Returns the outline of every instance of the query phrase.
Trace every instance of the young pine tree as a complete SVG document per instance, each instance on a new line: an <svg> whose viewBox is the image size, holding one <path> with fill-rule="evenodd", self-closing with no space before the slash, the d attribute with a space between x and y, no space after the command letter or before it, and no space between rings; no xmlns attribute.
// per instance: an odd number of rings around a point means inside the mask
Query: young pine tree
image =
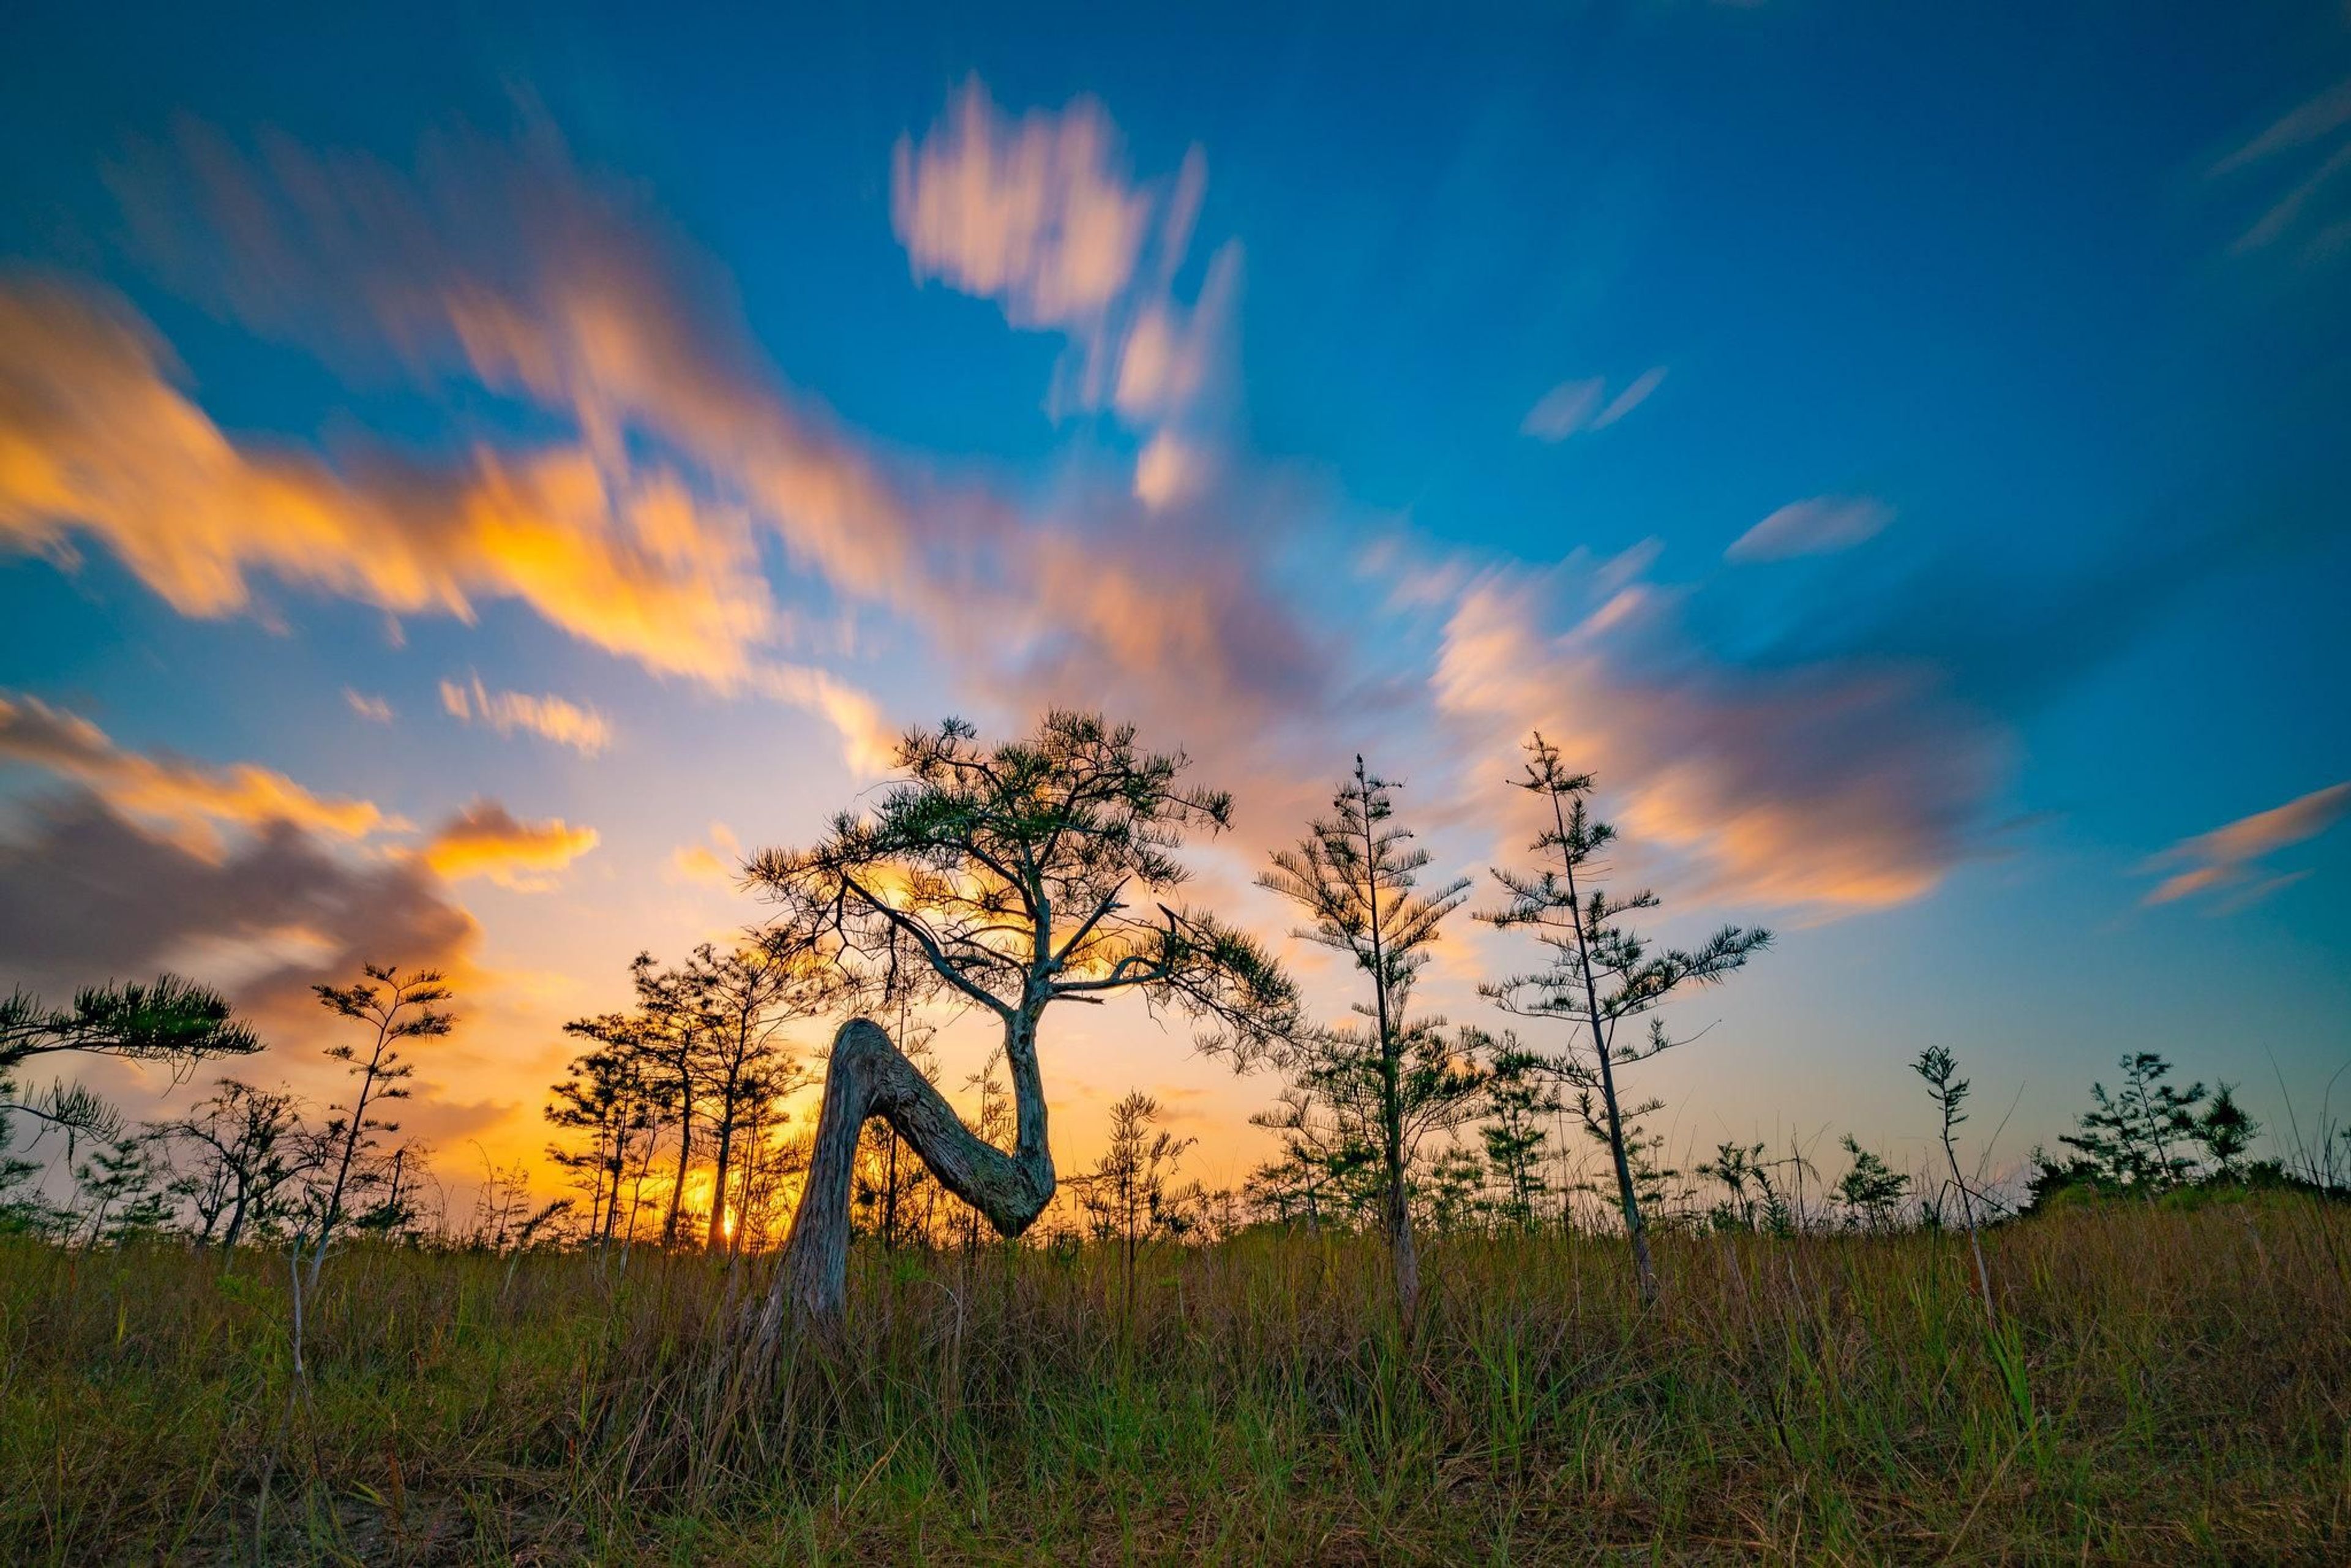
<svg viewBox="0 0 2351 1568"><path fill-rule="evenodd" d="M1484 1089L1484 1071L1447 1037L1442 1019L1409 1017L1410 991L1446 917L1460 907L1470 884L1464 878L1423 894L1416 883L1430 857L1394 819L1393 784L1372 774L1361 758L1335 794L1330 815L1313 821L1296 849L1276 852L1259 884L1297 903L1311 919L1296 936L1348 956L1368 987L1369 998L1353 1004L1362 1024L1300 1028L1283 1050L1280 1062L1298 1092L1294 1147L1318 1143L1352 1165L1375 1171L1382 1231L1389 1246L1399 1307L1408 1322L1416 1313L1420 1282L1409 1180L1417 1145L1427 1134L1457 1127L1475 1115Z"/></svg>
<svg viewBox="0 0 2351 1568"><path fill-rule="evenodd" d="M1854 1162L1834 1189L1857 1228L1879 1231L1892 1227L1896 1212L1909 1187L1910 1176L1893 1171L1880 1155L1861 1147L1852 1133L1844 1134L1840 1144Z"/></svg>
<svg viewBox="0 0 2351 1568"><path fill-rule="evenodd" d="M2118 1061L2123 1075L2119 1090L2111 1095L2101 1082L2092 1084L2093 1108L2079 1116L2077 1133L2060 1135L2060 1142L2074 1149L2102 1184L2153 1194L2180 1185L2193 1175L2194 1162L2182 1149L2197 1138L2197 1110L2207 1095L2202 1082L2182 1087L2167 1082L2172 1067L2158 1052L2139 1051L2124 1054Z"/></svg>
<svg viewBox="0 0 2351 1568"><path fill-rule="evenodd" d="M1489 1069L1485 1113L1479 1129L1487 1167L1497 1188L1491 1206L1496 1219L1507 1228L1534 1229L1548 1210L1553 1188L1545 1173L1551 1152L1547 1121L1562 1108L1554 1080L1544 1069L1543 1058L1522 1048L1514 1033L1506 1030L1498 1040L1477 1040Z"/></svg>
<svg viewBox="0 0 2351 1568"><path fill-rule="evenodd" d="M1646 1038L1619 1040L1619 1026L1649 1013L1683 988L1719 984L1770 944L1770 932L1729 925L1695 950L1654 949L1623 923L1624 915L1658 904L1652 892L1613 899L1598 883L1615 830L1588 813L1594 775L1568 771L1556 749L1537 732L1527 744L1529 759L1517 786L1541 799L1550 820L1531 846L1540 862L1531 872L1493 871L1507 896L1502 905L1479 917L1502 929L1527 929L1551 952L1544 967L1487 986L1483 992L1509 1012L1564 1022L1573 1035L1562 1052L1548 1060L1552 1071L1576 1089L1585 1125L1608 1148L1641 1299L1654 1301L1657 1283L1627 1135L1630 1124L1658 1107L1654 1103L1628 1105L1620 1099L1618 1072L1678 1043L1652 1018Z"/></svg>
<svg viewBox="0 0 2351 1568"><path fill-rule="evenodd" d="M2231 1182L2243 1179L2243 1158L2262 1131L2262 1125L2235 1102L2233 1086L2223 1082L2216 1090L2210 1104L2196 1119L2195 1136L2211 1165L2212 1178Z"/></svg>
<svg viewBox="0 0 2351 1568"><path fill-rule="evenodd" d="M343 1065L357 1083L349 1106L337 1108L324 1130L322 1183L317 1197L305 1290L315 1294L323 1261L338 1231L347 1219L357 1186L371 1175L369 1163L383 1134L398 1132L398 1124L382 1119L384 1103L408 1097L407 1081L415 1071L403 1049L409 1041L447 1035L455 1017L437 1006L454 995L438 971L423 970L403 979L397 968L364 965L365 980L349 987L314 986L323 1008L361 1026L362 1044L338 1043L325 1053Z"/></svg>
<svg viewBox="0 0 2351 1568"><path fill-rule="evenodd" d="M1988 1321L1997 1321L1988 1268L1981 1247L1974 1195L1961 1173L1956 1155L1955 1132L1967 1116L1962 1107L1970 1092L1970 1082L1957 1076L1955 1056L1948 1048L1938 1046L1924 1049L1911 1066L1926 1083L1929 1096L1938 1111L1938 1136L1964 1220Z"/></svg>
<svg viewBox="0 0 2351 1568"><path fill-rule="evenodd" d="M1094 1169L1072 1180L1094 1239L1116 1244L1121 1250L1126 1301L1132 1303L1136 1250L1142 1242L1161 1235L1179 1235L1187 1227L1173 1178L1181 1157L1197 1140L1179 1137L1157 1125L1162 1107L1149 1096L1134 1090L1113 1106L1110 1142Z"/></svg>

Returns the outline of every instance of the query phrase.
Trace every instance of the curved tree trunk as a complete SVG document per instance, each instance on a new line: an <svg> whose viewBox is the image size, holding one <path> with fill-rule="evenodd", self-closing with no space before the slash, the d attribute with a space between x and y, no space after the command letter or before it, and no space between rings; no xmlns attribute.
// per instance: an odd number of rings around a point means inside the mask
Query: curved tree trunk
<svg viewBox="0 0 2351 1568"><path fill-rule="evenodd" d="M1044 1107L1034 1052L1033 1021L1008 1026L1008 1059L1014 1080L1019 1139L1011 1155L975 1136L939 1092L870 1019L846 1021L834 1037L806 1184L756 1330L762 1348L775 1344L789 1314L820 1325L837 1321L843 1305L855 1156L862 1124L872 1116L883 1117L945 1187L977 1210L1005 1237L1019 1236L1040 1215L1055 1191L1055 1176L1045 1139Z"/></svg>

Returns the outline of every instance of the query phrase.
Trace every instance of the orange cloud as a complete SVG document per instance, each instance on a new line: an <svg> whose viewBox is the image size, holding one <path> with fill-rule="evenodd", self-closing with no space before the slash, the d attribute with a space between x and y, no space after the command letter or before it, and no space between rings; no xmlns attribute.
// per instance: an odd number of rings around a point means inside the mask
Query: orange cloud
<svg viewBox="0 0 2351 1568"><path fill-rule="evenodd" d="M89 787L120 811L169 824L191 845L215 853L219 838L213 826L223 822L251 827L279 821L345 840L407 827L366 800L319 797L283 774L246 762L223 767L167 756L158 757L124 749L88 719L22 695L0 699L0 758L28 763Z"/></svg>
<svg viewBox="0 0 2351 1568"><path fill-rule="evenodd" d="M730 892L737 891L742 853L739 839L724 821L715 821L710 825L709 842L679 846L671 855L670 873L674 880L708 883Z"/></svg>
<svg viewBox="0 0 2351 1568"><path fill-rule="evenodd" d="M1067 526L1040 521L981 487L883 467L870 449L781 391L737 311L725 275L675 239L630 187L581 172L551 131L533 126L513 145L465 137L430 141L413 177L361 154L320 155L270 139L254 159L202 130L118 180L131 226L176 277L261 330L431 380L458 373L577 421L584 473L630 488L636 542L679 571L716 553L731 583L747 547L731 520L774 528L791 568L819 576L837 595L898 612L970 682L1010 704L1056 697L1192 714L1246 728L1319 680L1318 658L1295 612L1263 590L1257 569L1277 532L1225 490L1208 506L1201 483L1216 470L1195 412L1154 418L1176 438L1154 455L1141 486L1172 527L1143 530L1132 482L1115 495L1083 483L1071 489ZM746 650L747 626L700 667L726 690L752 689L818 712L841 729L846 753L869 764L894 737L868 696L830 672L770 663ZM1186 245L1204 176L1192 158L1171 182L1130 187L1123 202L1146 200L1152 225L1114 316L1157 302ZM1156 367L1137 366L1131 396L1154 407L1217 382L1214 371L1177 368L1222 335L1203 323L1229 294L1234 261L1210 270L1226 280L1191 313L1168 317ZM1001 276L1050 279L1055 299L1093 298L1118 269L1030 256ZM676 476L654 497L632 476L647 452L674 454ZM1026 134L998 117L987 122L991 161ZM1107 151L1081 182L1117 172ZM690 504L704 490L726 505Z"/></svg>
<svg viewBox="0 0 2351 1568"><path fill-rule="evenodd" d="M444 680L438 688L444 710L463 722L486 724L504 736L521 728L586 756L598 755L611 744L611 726L601 713L556 695L536 695L510 691L490 692L476 674L468 685Z"/></svg>
<svg viewBox="0 0 2351 1568"><path fill-rule="evenodd" d="M747 537L706 519L688 549L679 547L672 514L681 493L665 475L616 488L584 451L557 447L509 458L481 448L450 471L424 471L376 459L340 471L305 454L261 451L232 442L169 381L159 344L120 302L56 284L19 281L0 287L0 537L22 549L68 556L75 534L92 536L183 614L217 617L247 608L255 572L406 613L440 612L471 620L478 600L517 599L577 636L662 670L726 681L748 668L748 647L772 632L775 613Z"/></svg>
<svg viewBox="0 0 2351 1568"><path fill-rule="evenodd" d="M2277 851L2318 836L2351 812L2351 780L2325 788L2180 841L2146 862L2142 869L2152 872L2169 866L2182 866L2146 894L2142 903L2156 905L2243 883L2260 861ZM2230 907L2240 907L2307 873L2271 879L2250 896L2233 902Z"/></svg>
<svg viewBox="0 0 2351 1568"><path fill-rule="evenodd" d="M557 818L533 823L518 821L498 801L475 801L438 829L421 852L422 860L440 875L454 880L484 874L501 885L536 892L550 885L545 874L560 871L600 842L595 829L572 826Z"/></svg>

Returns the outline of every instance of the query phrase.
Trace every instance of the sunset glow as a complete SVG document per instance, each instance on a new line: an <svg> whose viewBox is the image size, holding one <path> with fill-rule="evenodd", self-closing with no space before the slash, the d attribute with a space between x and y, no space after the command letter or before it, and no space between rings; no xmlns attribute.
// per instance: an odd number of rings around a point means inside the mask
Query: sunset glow
<svg viewBox="0 0 2351 1568"><path fill-rule="evenodd" d="M919 49L847 20L513 19L449 53L383 18L303 43L192 13L129 30L65 11L12 25L0 217L0 983L51 996L171 969L221 987L270 1044L235 1073L325 1103L343 1082L313 989L377 962L446 972L458 1025L420 1043L404 1124L453 1211L513 1166L535 1197L565 1191L543 1108L580 1044L563 1026L631 1005L630 960L733 944L770 916L745 863L871 803L904 729L961 715L994 742L1061 706L1126 719L1235 803L1231 831L1189 836L1186 894L1280 951L1318 1016L1345 1017L1348 974L1256 880L1363 755L1476 909L1542 823L1510 782L1535 730L1597 779L1623 887L1656 886L1666 939L1767 924L1777 943L1736 986L1674 1001L1681 1050L1647 1080L1673 1155L1733 1139L1864 1140L1908 1161L1935 1130L1904 1062L1937 1042L1963 1052L2006 1166L2053 1137L2122 1051L2159 1050L2281 1128L2351 1061L2351 507L2350 21L2189 13L2121 48L2122 8L2043 37L2019 10L1983 19L1966 91L1917 68L1954 46L1918 11L1772 5L1544 8L1432 61L1415 27L1353 16L1343 41L1276 9L1091 37L928 28ZM1188 1020L1129 998L1053 1012L1041 1048L1061 1168L1095 1159L1122 1095L1154 1095L1208 1187L1234 1187L1269 1152L1273 1081L1196 1052ZM1460 918L1435 946L1416 1005L1499 1029L1479 986L1530 962L1520 938ZM941 1087L973 1123L994 1025L933 998ZM137 1118L205 1089L105 1061L72 1071ZM798 1019L789 1133L808 1129L835 1018ZM725 1206L697 1169L684 1207Z"/></svg>

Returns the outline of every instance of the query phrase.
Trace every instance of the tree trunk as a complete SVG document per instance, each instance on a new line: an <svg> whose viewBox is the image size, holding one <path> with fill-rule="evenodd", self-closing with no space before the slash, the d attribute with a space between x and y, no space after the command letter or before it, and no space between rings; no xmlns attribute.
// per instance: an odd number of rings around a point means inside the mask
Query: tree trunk
<svg viewBox="0 0 2351 1568"><path fill-rule="evenodd" d="M1644 1305L1655 1304L1658 1292L1656 1275L1627 1155L1609 1053L1604 1042L1596 1047L1613 1160L1619 1186L1620 1199L1635 1270L1639 1299Z"/></svg>
<svg viewBox="0 0 2351 1568"><path fill-rule="evenodd" d="M727 1189L737 1115L736 1092L731 1085L723 1103L723 1113L717 1134L711 1212L707 1223L705 1243L705 1252L716 1252L727 1239L725 1223L726 1213Z"/></svg>
<svg viewBox="0 0 2351 1568"><path fill-rule="evenodd" d="M1019 1122L1016 1152L1009 1155L983 1142L967 1127L950 1104L875 1023L861 1017L842 1024L834 1040L805 1185L756 1332L761 1346L772 1346L781 1334L788 1314L821 1326L836 1322L843 1308L855 1160L862 1124L882 1116L946 1189L972 1207L1007 1238L1021 1234L1044 1209L1055 1191L1055 1174L1045 1145L1043 1101L1036 1072L1033 1019L1016 1019L1008 1028L1008 1056L1013 1073Z"/></svg>
<svg viewBox="0 0 2351 1568"><path fill-rule="evenodd" d="M681 1218L684 1188L689 1169L692 1147L692 1105L690 1096L684 1104L679 1134L678 1163L661 1242L665 1250L675 1247Z"/></svg>
<svg viewBox="0 0 2351 1568"><path fill-rule="evenodd" d="M1419 1265L1410 1211L1409 1198L1400 1168L1392 1165L1384 1208L1400 1316L1408 1329L1416 1323L1420 1286Z"/></svg>

